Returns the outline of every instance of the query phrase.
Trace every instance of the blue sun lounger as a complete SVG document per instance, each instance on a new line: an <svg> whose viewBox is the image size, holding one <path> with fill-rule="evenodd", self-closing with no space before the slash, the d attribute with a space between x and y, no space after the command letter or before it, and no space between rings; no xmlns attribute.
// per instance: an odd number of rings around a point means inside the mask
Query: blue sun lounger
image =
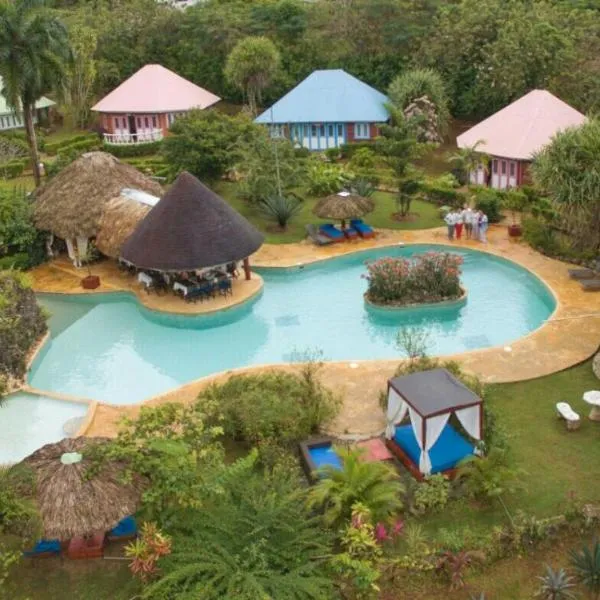
<svg viewBox="0 0 600 600"><path fill-rule="evenodd" d="M354 219L350 221L350 226L363 238L370 238L375 235L374 230L360 219Z"/></svg>
<svg viewBox="0 0 600 600"><path fill-rule="evenodd" d="M29 558L42 558L52 556L56 556L61 554L61 545L58 539L52 540L39 540L31 551L23 551L23 556Z"/></svg>
<svg viewBox="0 0 600 600"><path fill-rule="evenodd" d="M346 239L342 231L338 229L332 224L328 223L320 226L319 230L322 234L335 241L341 242Z"/></svg>
<svg viewBox="0 0 600 600"><path fill-rule="evenodd" d="M134 538L137 534L137 525L134 516L128 516L121 520L108 534L108 540L113 541Z"/></svg>

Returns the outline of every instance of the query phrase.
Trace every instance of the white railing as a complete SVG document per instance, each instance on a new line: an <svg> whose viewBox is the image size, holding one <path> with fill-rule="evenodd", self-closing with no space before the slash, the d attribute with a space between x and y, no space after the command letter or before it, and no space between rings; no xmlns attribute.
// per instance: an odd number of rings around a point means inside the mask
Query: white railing
<svg viewBox="0 0 600 600"><path fill-rule="evenodd" d="M163 139L163 134L161 129L154 129L150 130L142 131L134 134L127 132L119 132L111 134L105 133L104 136L104 141L109 144L122 145L127 145L159 141Z"/></svg>

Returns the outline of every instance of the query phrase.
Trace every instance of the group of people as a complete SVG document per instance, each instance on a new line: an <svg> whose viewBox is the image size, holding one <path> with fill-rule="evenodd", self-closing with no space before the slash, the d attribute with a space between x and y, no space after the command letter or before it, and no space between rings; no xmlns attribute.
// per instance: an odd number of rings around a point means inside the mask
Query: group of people
<svg viewBox="0 0 600 600"><path fill-rule="evenodd" d="M487 243L488 216L482 211L472 209L469 205L462 208L451 209L444 218L448 229L448 240L461 239L464 231L466 239L472 239Z"/></svg>

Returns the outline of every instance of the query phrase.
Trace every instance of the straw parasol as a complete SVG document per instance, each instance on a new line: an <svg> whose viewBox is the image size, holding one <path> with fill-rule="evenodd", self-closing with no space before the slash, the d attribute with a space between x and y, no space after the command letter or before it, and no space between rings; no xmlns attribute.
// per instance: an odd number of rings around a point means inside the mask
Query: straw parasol
<svg viewBox="0 0 600 600"><path fill-rule="evenodd" d="M122 188L134 188L159 197L163 193L160 185L131 166L104 152L90 152L83 154L35 192L34 221L38 228L50 232L63 239L82 237L93 237L97 235L101 216L107 202L119 195Z"/></svg>
<svg viewBox="0 0 600 600"><path fill-rule="evenodd" d="M147 196L155 199L153 203L137 199L136 195L145 195L136 190L130 190L124 189L119 196L109 201L105 207L99 222L99 229L96 239L96 246L103 254L112 258L119 258L123 244L149 212L159 199L153 196Z"/></svg>
<svg viewBox="0 0 600 600"><path fill-rule="evenodd" d="M23 463L33 470L37 478L36 493L37 503L41 515L45 539L65 539L111 529L123 518L135 513L140 499L143 482L142 478L134 478L130 484L123 484L119 479L124 466L114 462L103 465L99 473L88 477L86 471L90 464L86 459L86 451L92 447L106 442L109 438L92 438L78 437L64 439L57 443L45 445L23 460Z"/></svg>
<svg viewBox="0 0 600 600"><path fill-rule="evenodd" d="M188 271L242 260L250 256L262 245L264 238L260 232L224 200L189 173L183 171L166 194L148 214L123 246L121 257L139 268L175 272Z"/></svg>
<svg viewBox="0 0 600 600"><path fill-rule="evenodd" d="M342 228L345 224L345 220L360 217L372 211L375 207L374 200L347 192L339 192L341 193L331 195L318 201L313 210L314 214L320 218L342 220Z"/></svg>

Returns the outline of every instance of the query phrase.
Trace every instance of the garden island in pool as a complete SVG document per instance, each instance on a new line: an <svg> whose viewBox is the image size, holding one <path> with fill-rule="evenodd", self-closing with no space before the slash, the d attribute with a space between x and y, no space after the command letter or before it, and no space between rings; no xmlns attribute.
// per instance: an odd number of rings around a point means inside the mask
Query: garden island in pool
<svg viewBox="0 0 600 600"><path fill-rule="evenodd" d="M467 304L457 306L416 309L398 314L374 313L366 309L363 301L365 261L385 256L407 256L442 247L432 245L416 245L373 249L324 261L301 268L259 270L265 282L263 294L240 306L219 313L192 317L159 313L143 308L130 294L109 294L84 296L40 295L40 302L53 314L50 320L51 338L33 363L28 382L35 388L117 404L136 403L200 377L242 366L293 361L308 349L319 349L326 360L390 359L401 355L395 343L398 329L410 325L427 330L430 354L451 354L509 343L540 327L555 309L555 302L548 288L533 274L511 262L485 253L464 249L452 249L464 258L462 281L469 292Z"/></svg>

